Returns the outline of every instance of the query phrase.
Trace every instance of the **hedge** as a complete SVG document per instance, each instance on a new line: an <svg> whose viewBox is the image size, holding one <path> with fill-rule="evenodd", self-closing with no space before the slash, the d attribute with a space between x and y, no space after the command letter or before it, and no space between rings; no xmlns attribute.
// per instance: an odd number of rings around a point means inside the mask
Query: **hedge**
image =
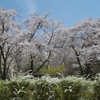
<svg viewBox="0 0 100 100"><path fill-rule="evenodd" d="M72 76L67 76L69 77L58 79L60 78L52 78L48 76L44 76L40 78L31 78L23 77L25 78L20 77L14 78L8 81L4 82L5 81L0 81L0 100L100 100L100 74L94 81L86 80L83 78L76 77Z"/></svg>

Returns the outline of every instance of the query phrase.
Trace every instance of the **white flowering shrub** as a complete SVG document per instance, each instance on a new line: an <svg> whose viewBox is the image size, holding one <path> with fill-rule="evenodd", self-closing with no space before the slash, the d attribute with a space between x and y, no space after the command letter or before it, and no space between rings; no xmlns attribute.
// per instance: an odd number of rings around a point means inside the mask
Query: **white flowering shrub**
<svg viewBox="0 0 100 100"><path fill-rule="evenodd" d="M21 81L23 82L15 82L17 81L13 82L2 83L2 86L0 88L0 100L30 100L32 92L29 90L31 90L30 87L31 87L29 82Z"/></svg>
<svg viewBox="0 0 100 100"><path fill-rule="evenodd" d="M95 100L100 100L100 74L97 74L97 76L95 78L96 81L94 85L94 92Z"/></svg>
<svg viewBox="0 0 100 100"><path fill-rule="evenodd" d="M61 94L62 91L59 86L60 79L56 78L51 78L48 76L49 77L45 76L44 76L40 79L37 79L34 85L35 88L34 95L35 100L62 100L62 94L61 96L62 92Z"/></svg>
<svg viewBox="0 0 100 100"><path fill-rule="evenodd" d="M100 100L100 74L98 74L98 76L94 81L86 80L83 78L71 76L69 76L65 78L52 78L49 76L44 76L40 78L36 78L32 77L29 78L29 74L28 76L23 76L19 78L19 76L15 78L14 78L9 81L3 82L5 81L0 81L0 100Z"/></svg>
<svg viewBox="0 0 100 100"><path fill-rule="evenodd" d="M81 96L82 88L83 90L82 79L81 78L77 78L72 76L73 77L68 77L61 80L60 85L61 89L62 87L64 100L79 100L79 99Z"/></svg>

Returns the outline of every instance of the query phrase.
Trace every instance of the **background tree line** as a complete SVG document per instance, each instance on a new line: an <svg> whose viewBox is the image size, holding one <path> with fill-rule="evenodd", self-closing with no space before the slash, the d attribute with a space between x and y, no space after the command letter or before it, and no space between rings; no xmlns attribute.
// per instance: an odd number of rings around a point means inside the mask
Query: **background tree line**
<svg viewBox="0 0 100 100"><path fill-rule="evenodd" d="M63 72L64 76L75 74L86 75L84 76L90 77L95 74L100 72L100 19L96 19L94 20L91 18L86 19L80 22L74 26L70 28L66 28L62 22L49 18L49 13L47 13L43 16L38 13L34 13L30 15L30 18L23 21L19 23L17 20L19 16L19 14L14 10L7 10L3 8L0 8L0 75L1 79L5 80L6 79L13 76L14 74L17 75L20 71L24 72L28 71L33 75L37 73L41 73L42 68L47 68L45 69L51 68L48 66L55 68L60 65L64 68Z"/></svg>

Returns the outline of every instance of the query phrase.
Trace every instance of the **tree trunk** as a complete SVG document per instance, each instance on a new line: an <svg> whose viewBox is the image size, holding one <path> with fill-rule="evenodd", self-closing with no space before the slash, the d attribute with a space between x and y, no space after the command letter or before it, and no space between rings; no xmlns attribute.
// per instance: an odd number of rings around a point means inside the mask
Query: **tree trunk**
<svg viewBox="0 0 100 100"><path fill-rule="evenodd" d="M4 64L3 69L2 80L6 80L7 79L6 66L6 59L4 59Z"/></svg>
<svg viewBox="0 0 100 100"><path fill-rule="evenodd" d="M79 65L80 70L80 74L83 76L84 75L83 70L79 56L78 52L77 51L73 45L72 46L73 51L74 50L77 60L77 61Z"/></svg>
<svg viewBox="0 0 100 100"><path fill-rule="evenodd" d="M30 55L31 60L30 61L30 66L31 70L30 73L33 73L34 68L33 67L33 57L34 56Z"/></svg>
<svg viewBox="0 0 100 100"><path fill-rule="evenodd" d="M6 80L7 78L7 76L5 72L2 76L2 80Z"/></svg>
<svg viewBox="0 0 100 100"><path fill-rule="evenodd" d="M80 57L76 55L77 57L77 61L79 65L80 69L80 74L83 76L84 75L81 63L79 58Z"/></svg>
<svg viewBox="0 0 100 100"><path fill-rule="evenodd" d="M0 54L0 77L2 77L2 71L1 60L1 52Z"/></svg>

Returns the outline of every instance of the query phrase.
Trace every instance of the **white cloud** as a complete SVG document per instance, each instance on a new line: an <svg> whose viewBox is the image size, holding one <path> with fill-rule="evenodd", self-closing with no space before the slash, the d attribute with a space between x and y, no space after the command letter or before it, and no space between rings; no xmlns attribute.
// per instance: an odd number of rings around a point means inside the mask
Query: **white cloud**
<svg viewBox="0 0 100 100"><path fill-rule="evenodd" d="M36 1L34 0L16 0L16 9L21 15L25 17L31 13L36 12ZM13 0L13 2L14 2L14 1Z"/></svg>
<svg viewBox="0 0 100 100"><path fill-rule="evenodd" d="M36 11L36 4L35 0L23 0L23 2L25 5L24 4L25 8L26 12L27 10L27 13L31 13Z"/></svg>

